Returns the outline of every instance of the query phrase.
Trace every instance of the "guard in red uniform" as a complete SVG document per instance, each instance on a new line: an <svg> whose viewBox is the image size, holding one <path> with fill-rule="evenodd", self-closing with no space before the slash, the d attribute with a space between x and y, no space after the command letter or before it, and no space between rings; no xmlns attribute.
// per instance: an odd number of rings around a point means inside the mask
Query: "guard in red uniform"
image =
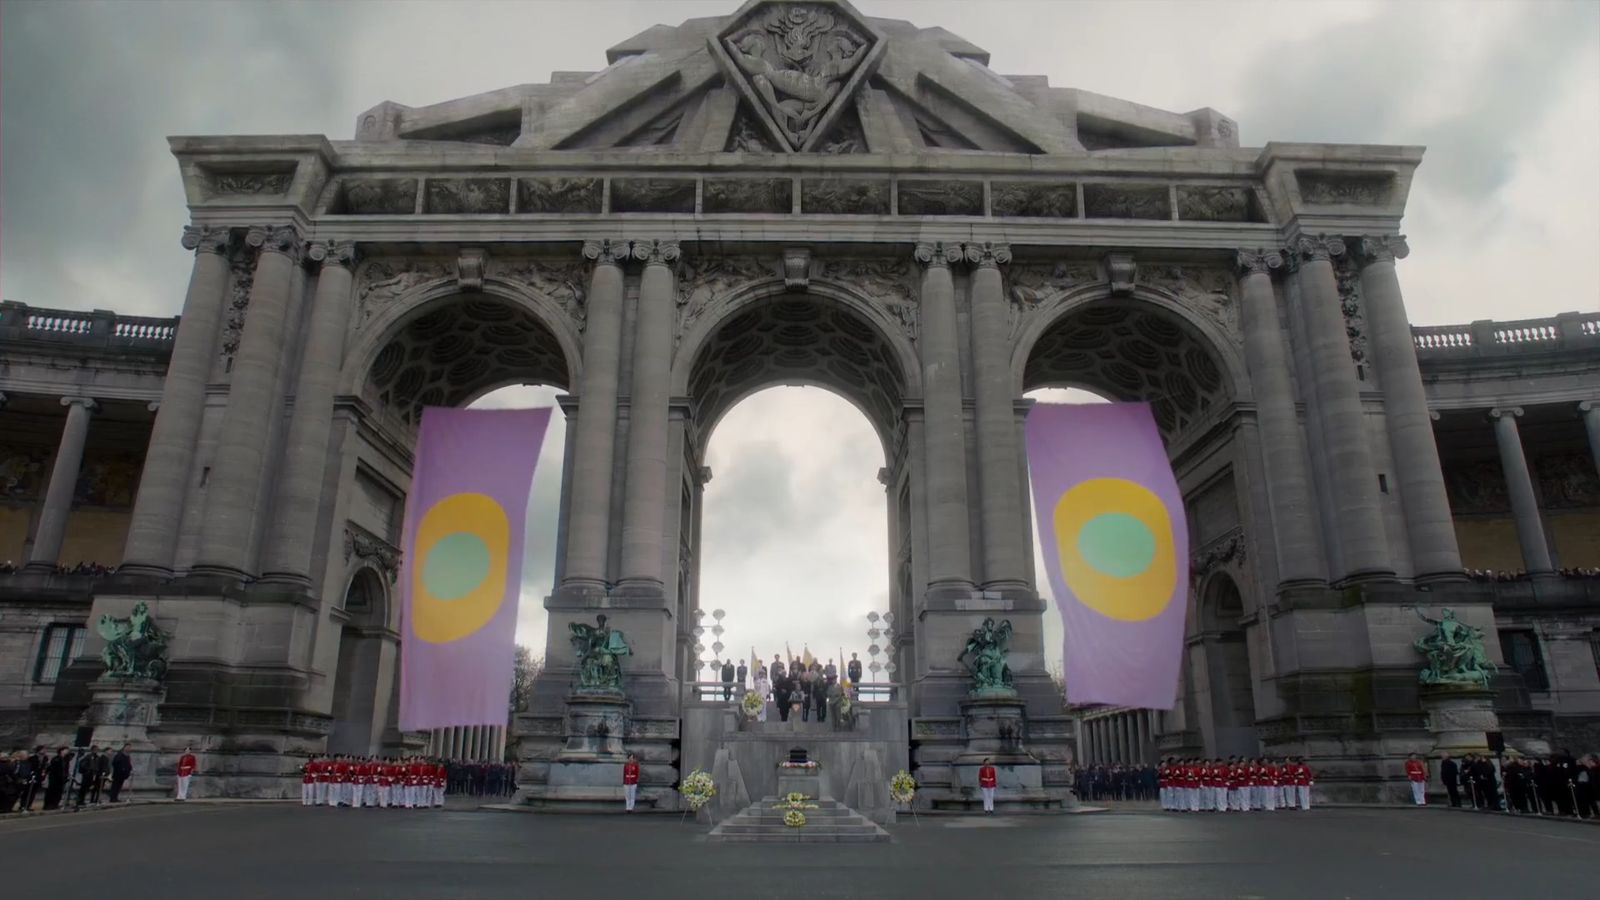
<svg viewBox="0 0 1600 900"><path fill-rule="evenodd" d="M190 747L186 747L179 759L176 766L176 793L175 800L180 801L186 801L192 776L197 769L197 760Z"/></svg>
<svg viewBox="0 0 1600 900"><path fill-rule="evenodd" d="M994 802L997 785L997 771L989 758L985 758L978 772L979 784L985 813L991 815L994 811Z"/></svg>
<svg viewBox="0 0 1600 900"><path fill-rule="evenodd" d="M1416 754L1410 754L1404 764L1406 776L1410 786L1412 797L1416 806L1426 806L1425 794L1427 777L1427 771L1426 764L1420 760Z"/></svg>
<svg viewBox="0 0 1600 900"><path fill-rule="evenodd" d="M303 806L310 806L314 803L315 783L317 763L316 758L307 758L302 767L302 777L301 800Z"/></svg>
<svg viewBox="0 0 1600 900"><path fill-rule="evenodd" d="M431 769L433 777L432 788L433 806L442 807L444 803L448 771L446 765L440 760L435 760Z"/></svg>
<svg viewBox="0 0 1600 900"><path fill-rule="evenodd" d="M625 812L631 813L635 807L640 771L640 767L634 754L630 753L622 769L622 774L625 797Z"/></svg>
<svg viewBox="0 0 1600 900"><path fill-rule="evenodd" d="M1277 765L1269 760L1264 759L1261 767L1262 777L1264 808L1269 811L1275 811L1278 805L1281 771Z"/></svg>
<svg viewBox="0 0 1600 900"><path fill-rule="evenodd" d="M1300 758L1295 758L1295 790L1300 810L1309 810L1311 806L1311 793L1310 789L1313 783L1312 773L1308 765Z"/></svg>

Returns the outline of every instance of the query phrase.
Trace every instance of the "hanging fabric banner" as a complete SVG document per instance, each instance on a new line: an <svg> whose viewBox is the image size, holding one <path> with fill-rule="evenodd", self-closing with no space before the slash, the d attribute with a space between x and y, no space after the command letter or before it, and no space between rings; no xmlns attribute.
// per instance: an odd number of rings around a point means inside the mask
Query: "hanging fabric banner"
<svg viewBox="0 0 1600 900"><path fill-rule="evenodd" d="M399 590L402 614L400 730L415 731L446 727L506 724L514 666L515 632L523 563L525 519L535 467L550 417L550 409L484 410L431 407L424 409L417 439L412 483L406 505Z"/></svg>
<svg viewBox="0 0 1600 900"><path fill-rule="evenodd" d="M1175 704L1181 658L1189 571L1188 535L1180 491L1148 403L1112 403L1076 405L1038 404L1027 414L1026 441L1036 518L1047 576L1064 627L1064 673L1069 703L1095 703L1170 710Z"/></svg>

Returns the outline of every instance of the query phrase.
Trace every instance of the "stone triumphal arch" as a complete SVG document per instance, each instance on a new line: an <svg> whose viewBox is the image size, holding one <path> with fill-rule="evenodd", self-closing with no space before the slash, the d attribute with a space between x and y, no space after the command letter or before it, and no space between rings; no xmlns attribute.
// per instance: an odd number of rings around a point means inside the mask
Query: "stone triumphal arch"
<svg viewBox="0 0 1600 900"><path fill-rule="evenodd" d="M158 777L185 743L204 750L199 794L293 794L296 754L325 750L421 752L441 739L396 730L398 542L418 413L427 405L461 405L508 383L554 385L568 423L545 670L511 725L526 797L546 803L586 795L555 775L574 738L567 625L605 614L634 644L624 666L627 707L605 735L646 760L643 797L670 806L676 780L727 743L722 709L691 692L705 440L736 401L770 384L819 384L859 407L882 439L889 535L891 596L898 693L867 706L890 758L918 775L924 803L959 803L972 789L960 761L979 738L956 654L984 618L1010 619L1020 718L1005 739L1035 765L1027 796L1045 805L1066 795L1071 760L1145 762L1159 753L1267 752L1310 756L1330 796L1384 797L1402 757L1464 722L1532 749L1600 722L1600 680L1585 660L1599 624L1594 583L1558 573L1600 563L1598 319L1574 314L1547 321L1417 329L1408 325L1396 266L1409 252L1398 232L1421 147L1241 143L1237 124L1212 108L1173 113L993 69L987 52L941 28L866 17L846 2L754 0L728 15L651 28L609 49L606 68L418 108L387 101L357 116L354 136L172 137L192 218L182 237L195 262L178 320L5 307L0 552L26 564L0 577L0 609L28 625L6 631L5 733L57 741L102 721L93 620L145 601L172 636L170 672L147 722ZM1042 574L1033 569L1022 431L1032 389L1074 386L1153 405L1186 501L1195 555L1181 700L1172 712L1064 708L1044 665ZM1493 693L1446 724L1417 685L1413 610L1448 605L1487 634L1500 672ZM1473 582L1476 568L1526 569L1523 580Z"/></svg>

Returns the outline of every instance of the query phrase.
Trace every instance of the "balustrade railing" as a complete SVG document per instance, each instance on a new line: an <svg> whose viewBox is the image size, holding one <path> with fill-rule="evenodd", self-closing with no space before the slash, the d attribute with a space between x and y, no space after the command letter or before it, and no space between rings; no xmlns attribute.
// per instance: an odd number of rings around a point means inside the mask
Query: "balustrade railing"
<svg viewBox="0 0 1600 900"><path fill-rule="evenodd" d="M11 342L41 341L53 344L65 343L110 349L163 352L169 350L176 334L179 317L153 317L123 316L107 310L82 311L39 308L12 301L0 302L0 341Z"/></svg>
<svg viewBox="0 0 1600 900"><path fill-rule="evenodd" d="M1572 347L1600 346L1600 313L1583 313L1570 312L1548 318L1508 321L1479 320L1465 325L1419 326L1412 329L1414 343L1420 356L1443 355L1455 356L1479 353L1501 354L1523 350L1557 350Z"/></svg>

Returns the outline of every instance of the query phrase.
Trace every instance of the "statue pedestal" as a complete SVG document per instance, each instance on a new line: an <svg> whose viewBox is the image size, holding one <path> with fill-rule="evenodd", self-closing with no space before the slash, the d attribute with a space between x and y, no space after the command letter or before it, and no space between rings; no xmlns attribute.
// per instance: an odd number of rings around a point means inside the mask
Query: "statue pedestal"
<svg viewBox="0 0 1600 900"><path fill-rule="evenodd" d="M815 800L833 799L827 782L820 766L809 768L795 768L785 767L780 764L777 770L777 795L780 799L789 793L796 792L803 794Z"/></svg>
<svg viewBox="0 0 1600 900"><path fill-rule="evenodd" d="M1040 760L1026 751L1024 744L1026 703L1013 691L1006 689L992 689L975 693L960 703L965 748L951 764L953 798L934 800L935 808L981 809L978 772L986 758L997 770L996 808L1009 810L1059 808L1059 801L1050 798L1043 787L1043 769Z"/></svg>
<svg viewBox="0 0 1600 900"><path fill-rule="evenodd" d="M134 769L124 789L124 796L136 792L152 792L166 788L156 783L158 750L148 735L149 728L160 725L159 706L165 696L165 689L158 680L137 678L118 678L104 676L89 684L91 700L79 725L93 728L91 744L107 748L112 753L126 745Z"/></svg>
<svg viewBox="0 0 1600 900"><path fill-rule="evenodd" d="M619 811L624 798L622 768L626 758L623 744L632 705L621 692L593 691L574 691L566 700L565 745L550 766L544 800L588 804L613 804Z"/></svg>
<svg viewBox="0 0 1600 900"><path fill-rule="evenodd" d="M1446 685L1423 685L1419 692L1422 707L1426 716L1427 729L1434 738L1433 754L1448 752L1457 758L1468 753L1488 754L1487 732L1499 731L1498 718L1494 710L1494 692L1476 684Z"/></svg>

